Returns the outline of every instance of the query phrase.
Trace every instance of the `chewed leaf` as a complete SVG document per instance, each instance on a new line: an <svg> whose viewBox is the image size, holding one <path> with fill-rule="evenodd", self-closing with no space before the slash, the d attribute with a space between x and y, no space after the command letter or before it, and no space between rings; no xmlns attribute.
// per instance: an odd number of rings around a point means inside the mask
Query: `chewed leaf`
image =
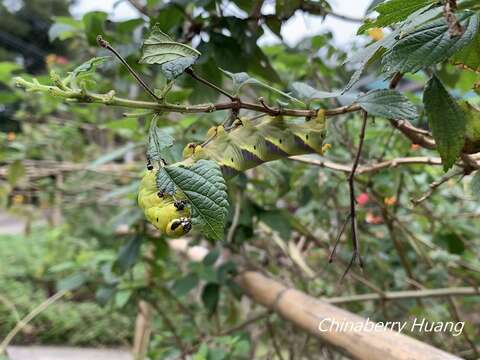
<svg viewBox="0 0 480 360"><path fill-rule="evenodd" d="M162 32L158 24L155 24L149 36L144 42L142 55L140 59L140 63L153 64L162 65L161 69L166 78L170 80L180 75L184 70L190 66L196 61L200 54L196 49L184 44L176 42L166 34Z"/></svg>

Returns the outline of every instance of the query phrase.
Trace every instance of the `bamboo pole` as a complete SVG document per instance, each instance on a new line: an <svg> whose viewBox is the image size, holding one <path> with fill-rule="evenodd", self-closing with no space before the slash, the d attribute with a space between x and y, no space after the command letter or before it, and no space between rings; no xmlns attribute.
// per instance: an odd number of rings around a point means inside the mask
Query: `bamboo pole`
<svg viewBox="0 0 480 360"><path fill-rule="evenodd" d="M332 305L324 301L316 299L295 289L288 288L278 282L272 280L257 272L247 271L239 275L236 280L245 293L255 302L262 305L275 312L287 320L316 337L337 348L354 359L369 360L383 360L387 359L394 360L451 360L460 358L393 330L382 328L365 331L355 331L351 329L347 331L320 331L318 326L322 320L323 330L328 329L331 324L342 323L365 323L366 319Z"/></svg>

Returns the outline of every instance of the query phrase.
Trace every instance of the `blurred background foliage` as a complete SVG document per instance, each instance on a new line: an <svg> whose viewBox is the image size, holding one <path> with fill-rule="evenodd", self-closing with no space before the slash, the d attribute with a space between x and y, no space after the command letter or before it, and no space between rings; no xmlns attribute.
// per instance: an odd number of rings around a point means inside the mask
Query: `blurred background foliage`
<svg viewBox="0 0 480 360"><path fill-rule="evenodd" d="M14 74L48 83L51 69L63 76L90 57L109 55L94 43L97 33L109 41L146 80L159 90L166 82L155 67L137 63L143 38L150 24L157 23L176 40L192 44L203 53L194 70L213 83L229 88L232 82L217 68L247 73L286 92L294 80L325 91L340 89L347 83L352 69L341 65L348 54L333 43L331 33L312 34L293 47L282 43L261 47L256 43L267 27L281 39L280 27L301 7L302 1L278 1L273 15L261 15L261 1L131 1L140 11L135 20L112 21L105 12L88 12L80 18L71 17L67 0L0 1L0 163L0 202L3 214L9 213L26 221L22 234L0 236L0 338L4 337L19 319L59 289L70 289L66 296L40 315L16 337L15 343L102 345L125 345L132 342L138 302L143 299L153 303L156 312L148 355L153 359L179 357L178 337L195 359L269 358L278 346L284 354L302 354L307 358L339 358L339 354L293 328L274 315L261 317L255 325L232 332L228 330L263 311L242 297L229 275L245 265L259 268L290 285L318 298L369 292L373 289L392 290L478 285L480 279L479 196L471 189L469 177L448 181L427 200L414 208L409 201L428 191L429 184L443 176L441 167L414 165L392 168L357 176L359 233L365 266L363 275L354 268L342 283L338 282L351 256L348 230L342 239L335 262L328 264L328 256L350 207L346 174L291 161L279 161L256 168L233 180L229 185L231 209L227 232L237 206L241 212L231 241L210 245L211 253L202 263L194 263L176 253L146 225L136 205L136 189L145 164L145 138L152 115L95 105L68 104L58 99L20 91L11 85ZM478 297L411 300L384 303L360 302L345 305L348 309L375 320L403 321L422 316L433 321L460 319L467 322L464 335L456 337L440 333L415 334L422 340L467 358L475 358L475 346L480 348L480 303ZM376 119L367 129L362 164L408 156L437 156L403 139L384 119ZM222 122L228 114L217 112L203 115L160 114L159 126L177 140L169 157L178 160L186 143L203 140L209 127ZM82 80L81 86L102 94L114 88L119 96L148 99L116 59L111 58ZM326 158L349 165L354 157L360 124L358 115L347 114L331 122L327 141L333 145ZM167 98L172 103L217 102L218 93L182 75ZM460 95L479 105L480 101L470 92L479 75L444 64L439 72L443 81ZM427 75L420 73L402 79L400 86L422 112L419 95ZM374 67L353 89L358 92L386 86ZM279 96L260 88L246 87L241 95L254 100L261 96L273 104ZM326 1L312 2L319 22L331 10ZM337 100L318 101L313 106L334 107L352 100L346 96ZM213 266L218 256L228 250L232 260L219 267ZM426 128L426 121L422 116L414 125ZM194 241L205 243L196 233ZM372 41L363 35L362 42Z"/></svg>

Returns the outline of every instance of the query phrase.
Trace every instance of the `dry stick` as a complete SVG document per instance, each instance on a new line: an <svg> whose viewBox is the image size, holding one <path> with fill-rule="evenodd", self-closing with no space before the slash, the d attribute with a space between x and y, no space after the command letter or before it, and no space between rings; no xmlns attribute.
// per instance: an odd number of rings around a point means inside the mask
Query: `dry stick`
<svg viewBox="0 0 480 360"><path fill-rule="evenodd" d="M101 35L97 35L97 44L101 47L106 49L113 53L117 58L127 69L130 73L145 90L150 94L153 99L157 101L162 101L145 82L140 77L130 66L126 60L110 45L108 41L104 40Z"/></svg>
<svg viewBox="0 0 480 360"><path fill-rule="evenodd" d="M359 250L359 244L357 236L356 208L355 191L354 185L355 177L355 173L358 166L364 141L368 117L368 113L365 111L363 111L363 120L360 135L359 145L353 166L350 174L348 178L349 187L350 193L350 216L352 232L352 236L353 254L349 264L346 269L342 277L342 279L344 278L354 263L357 258L361 269L363 269L363 262L360 255Z"/></svg>
<svg viewBox="0 0 480 360"><path fill-rule="evenodd" d="M16 324L16 326L9 332L0 345L0 355L4 354L6 349L9 344L18 333L20 331L34 318L39 314L46 309L52 304L64 296L67 292L67 290L61 290L40 304Z"/></svg>
<svg viewBox="0 0 480 360"><path fill-rule="evenodd" d="M337 297L325 298L321 298L321 300L334 304L341 304L362 301L391 300L398 300L411 299L426 298L450 296L480 296L480 290L473 287L453 287L451 288L428 289L401 291L385 292L382 294L374 293Z"/></svg>

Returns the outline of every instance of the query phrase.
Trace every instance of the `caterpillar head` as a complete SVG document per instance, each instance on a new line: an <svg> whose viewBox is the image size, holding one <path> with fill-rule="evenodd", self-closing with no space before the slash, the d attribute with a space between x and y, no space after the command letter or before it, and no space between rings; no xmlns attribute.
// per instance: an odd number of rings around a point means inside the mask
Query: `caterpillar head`
<svg viewBox="0 0 480 360"><path fill-rule="evenodd" d="M182 236L186 234L190 231L192 227L192 223L190 218L182 217L183 218L174 219L169 222L166 227L165 232L167 236L174 237L178 237Z"/></svg>

